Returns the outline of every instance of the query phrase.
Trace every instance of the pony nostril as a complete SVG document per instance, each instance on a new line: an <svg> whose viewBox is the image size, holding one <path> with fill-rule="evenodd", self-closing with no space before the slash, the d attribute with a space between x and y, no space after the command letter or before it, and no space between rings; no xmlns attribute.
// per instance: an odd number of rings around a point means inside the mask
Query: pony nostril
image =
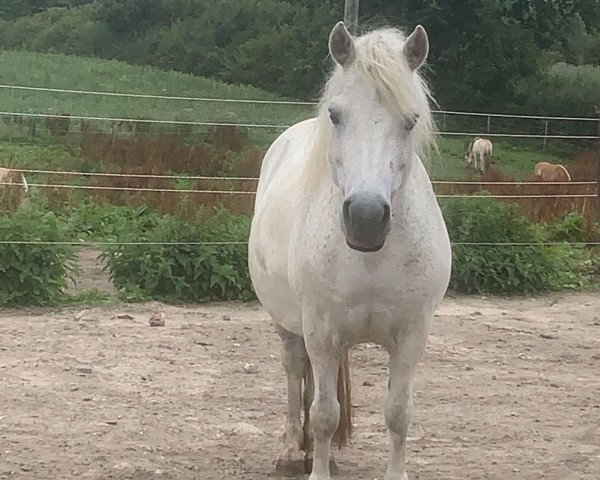
<svg viewBox="0 0 600 480"><path fill-rule="evenodd" d="M344 222L347 224L349 222L350 218L350 209L351 201L350 199L346 199L343 204L343 210L342 208Z"/></svg>
<svg viewBox="0 0 600 480"><path fill-rule="evenodd" d="M383 205L384 211L382 222L385 226L386 225L389 223L391 214L390 207L388 203L386 203Z"/></svg>

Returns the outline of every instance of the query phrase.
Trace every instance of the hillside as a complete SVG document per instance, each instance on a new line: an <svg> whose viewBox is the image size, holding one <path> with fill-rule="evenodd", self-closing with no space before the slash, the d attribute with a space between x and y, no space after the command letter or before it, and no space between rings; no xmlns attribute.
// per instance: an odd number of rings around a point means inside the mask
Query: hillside
<svg viewBox="0 0 600 480"><path fill-rule="evenodd" d="M249 86L230 85L210 79L173 71L166 71L147 66L133 66L123 62L65 55L16 51L0 51L0 84L33 86L66 89L111 92L122 92L171 96L269 100L276 100L280 97ZM3 111L54 113L69 113L73 115L120 117L173 120L184 120L213 122L262 123L285 124L300 120L310 114L310 108L269 105L252 105L244 104L112 97L0 89L0 103Z"/></svg>
<svg viewBox="0 0 600 480"><path fill-rule="evenodd" d="M164 71L153 67L129 65L123 62L54 54L47 54L19 51L0 51L0 84L44 87L92 91L121 92L158 95L240 99L276 100L281 98L253 87L230 85L214 80L172 71ZM250 123L288 125L309 117L315 108L311 106L245 104L162 99L128 98L19 90L0 88L0 110L7 112L36 112L50 114L66 113L85 116L214 122ZM79 156L78 142L59 142L42 137L30 138L27 129L20 126L20 131L15 131L16 126L5 120L0 126L0 163L18 165L38 165L77 168L85 164ZM569 163L570 155L555 156L530 143L527 148L502 140L497 140L495 151L497 166L507 174L517 178L525 178L529 176L535 163L542 160ZM460 179L471 173L464 168L463 154L468 138L441 138L439 143L440 151L430 162L433 178ZM247 142L264 149L277 136L277 131L257 129L250 132ZM96 121L91 126L95 131L109 131L111 123ZM78 123L74 121L73 132L77 137ZM200 127L193 127L193 131L207 131ZM149 132L157 135L159 126ZM43 120L37 120L38 124L43 127Z"/></svg>

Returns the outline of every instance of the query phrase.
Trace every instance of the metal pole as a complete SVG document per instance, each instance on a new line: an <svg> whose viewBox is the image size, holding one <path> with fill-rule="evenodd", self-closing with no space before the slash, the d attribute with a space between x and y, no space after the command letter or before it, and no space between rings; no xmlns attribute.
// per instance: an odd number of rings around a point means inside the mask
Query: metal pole
<svg viewBox="0 0 600 480"><path fill-rule="evenodd" d="M359 0L345 0L344 22L349 31L353 35L357 35L358 25Z"/></svg>
<svg viewBox="0 0 600 480"><path fill-rule="evenodd" d="M547 141L548 127L548 120L545 121L545 126L543 142L543 149L545 152L546 148Z"/></svg>
<svg viewBox="0 0 600 480"><path fill-rule="evenodd" d="M596 112L598 115L598 127L597 125L598 133L598 140L596 144L596 151L597 183L597 201L599 220L600 218L600 108L596 107Z"/></svg>
<svg viewBox="0 0 600 480"><path fill-rule="evenodd" d="M599 143L596 150L597 170L597 202L599 221L600 219L600 141Z"/></svg>

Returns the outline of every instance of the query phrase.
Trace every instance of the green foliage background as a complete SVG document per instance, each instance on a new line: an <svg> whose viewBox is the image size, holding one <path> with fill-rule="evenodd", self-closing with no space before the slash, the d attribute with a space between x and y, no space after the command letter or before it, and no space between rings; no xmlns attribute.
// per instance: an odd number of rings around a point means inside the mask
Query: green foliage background
<svg viewBox="0 0 600 480"><path fill-rule="evenodd" d="M0 0L0 83L62 87L67 76L72 88L223 97L316 99L330 67L326 40L332 27L342 16L342 0ZM400 26L409 31L420 22L429 32L431 48L427 71L436 97L443 109L578 116L593 116L600 100L600 0L363 0L361 7L361 25L366 29L386 25ZM152 242L156 245L126 245L107 247L104 254L114 284L130 300L153 298L171 301L245 300L254 297L246 266L247 250L244 245L160 245L165 242L245 241L250 219L221 212L185 220L175 215L160 215L146 208L112 207L86 203L52 214L35 202L13 214L0 216L0 239L46 241L99 239ZM536 245L528 247L456 245L451 287L459 292L516 293L582 287L599 268L597 257L590 250L563 245L549 248ZM120 116L125 108L131 116L269 123L292 123L310 114L310 110L236 105L226 109L214 104L175 107L122 100L35 97L26 92L1 92L2 105L16 111L47 111ZM453 242L495 242L586 241L590 235L576 214L546 226L532 224L515 208L490 200L458 199L444 202L443 209ZM0 305L56 303L62 299L73 264L74 252L69 246L0 244ZM13 124L2 122L0 132L13 143L0 146L3 165L18 161L21 166L91 168L68 141L49 147L48 137L38 137L43 146L16 141ZM519 178L526 177L541 153L518 150L513 143L498 142L497 156L506 171ZM460 139L444 139L440 146L447 162L432 158L434 177L464 178L460 161L465 148ZM144 66L141 81L139 71L121 63L48 55L22 55L22 50L118 60ZM496 121L494 127L508 131L541 128L539 124L517 125ZM257 144L269 144L275 131L252 139ZM481 125L448 125L452 129L480 130ZM587 135L587 124L570 126Z"/></svg>
<svg viewBox="0 0 600 480"><path fill-rule="evenodd" d="M247 240L250 218L233 215L221 210L217 215L209 217L201 213L191 222L183 221L177 217L168 215L158 218L152 227L145 226L141 229L139 223L129 227L123 238L133 241L155 243L155 245L126 245L110 246L106 248L103 257L106 261L113 284L130 300L144 300L152 298L172 302L200 302L216 300L248 300L254 297L247 265ZM234 242L234 244L202 244L202 242ZM161 245L160 242L171 243L190 243L187 245Z"/></svg>
<svg viewBox="0 0 600 480"><path fill-rule="evenodd" d="M0 238L12 241L78 242L83 241L126 242L119 245L104 245L102 254L112 281L125 301L157 300L176 303L189 303L219 300L249 300L255 297L248 272L246 243L249 234L250 218L221 210L209 215L203 211L189 221L177 215L161 215L150 209L85 203L58 213L48 212L45 206L37 200L13 213L0 215ZM599 256L593 250L569 245L566 241L586 242L598 238L600 231L588 232L579 216L572 214L550 225L536 225L525 218L518 208L490 199L461 199L445 200L442 207L451 240L457 243L453 248L453 266L450 289L462 293L517 294L554 290L579 289L594 284L600 276ZM53 304L74 299L66 295L67 282L75 267L75 248L61 244L47 245L0 243L0 306ZM468 242L534 243L564 241L557 246L459 245Z"/></svg>
<svg viewBox="0 0 600 480"><path fill-rule="evenodd" d="M529 221L515 205L508 205L492 199L457 198L447 200L441 205L451 240L457 244L453 248L453 265L450 289L464 293L493 293L511 294L577 288L583 285L581 275L589 259L583 250L574 249L567 244L550 247L539 245L543 242L586 241L583 225L579 216L572 215L548 227L544 228ZM517 243L534 244L529 246L511 245ZM468 243L481 243L489 245L468 245ZM565 233L569 236L567 241Z"/></svg>
<svg viewBox="0 0 600 480"><path fill-rule="evenodd" d="M327 38L333 24L343 16L343 0L102 0L73 2L74 8L51 8L61 2L46 0L42 1L0 0L0 40L0 48L33 50L97 56L191 73L236 84L250 84L288 97L311 98L318 95L327 69ZM597 65L600 60L600 2L596 0L368 0L361 4L361 24L367 28L384 25L402 26L408 30L420 22L427 28L431 40L430 75L440 104L449 109L479 109L517 112L536 107L536 113L594 114L593 105L600 103L599 89L584 88L592 97L549 102L548 90L555 93L563 88L575 93L581 86L598 80L598 71L569 71L569 85L564 85L565 66L558 72L549 67L561 59L571 66ZM541 82L546 86L540 91L535 87Z"/></svg>
<svg viewBox="0 0 600 480"><path fill-rule="evenodd" d="M0 243L0 306L25 305L43 305L54 304L64 299L64 293L69 279L75 268L75 256L73 248L69 245ZM32 241L57 242L67 242L70 238L66 224L54 214L36 206L28 206L11 215L0 215L0 239L4 241L28 242Z"/></svg>

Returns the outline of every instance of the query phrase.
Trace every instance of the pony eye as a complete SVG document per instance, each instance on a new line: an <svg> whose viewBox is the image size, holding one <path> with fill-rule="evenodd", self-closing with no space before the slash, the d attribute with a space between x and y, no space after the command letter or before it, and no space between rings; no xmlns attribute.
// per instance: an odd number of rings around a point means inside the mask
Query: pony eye
<svg viewBox="0 0 600 480"><path fill-rule="evenodd" d="M339 125L340 121L340 116L339 112L329 109L329 115L332 123L335 125Z"/></svg>
<svg viewBox="0 0 600 480"><path fill-rule="evenodd" d="M413 130L420 116L417 112L411 116L411 117L407 119L405 127L406 131L409 132Z"/></svg>

